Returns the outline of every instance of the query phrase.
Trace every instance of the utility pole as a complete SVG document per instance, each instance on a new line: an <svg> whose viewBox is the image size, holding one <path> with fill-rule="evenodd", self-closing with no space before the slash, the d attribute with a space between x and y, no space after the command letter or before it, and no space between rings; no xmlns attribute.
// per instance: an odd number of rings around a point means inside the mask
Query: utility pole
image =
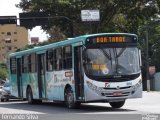
<svg viewBox="0 0 160 120"><path fill-rule="evenodd" d="M149 61L148 48L148 43L149 39L148 36L148 32L149 28L147 24L146 29L146 51L145 49L146 55L146 73L147 87L147 92L150 92L150 85L149 72Z"/></svg>

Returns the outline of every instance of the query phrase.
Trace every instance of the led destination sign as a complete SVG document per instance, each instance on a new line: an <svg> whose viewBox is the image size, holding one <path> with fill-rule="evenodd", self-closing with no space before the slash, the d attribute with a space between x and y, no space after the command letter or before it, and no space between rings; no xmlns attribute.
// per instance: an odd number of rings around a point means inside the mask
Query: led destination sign
<svg viewBox="0 0 160 120"><path fill-rule="evenodd" d="M87 39L87 43L97 44L101 44L114 43L137 43L137 38L134 36L98 36L96 37L92 37Z"/></svg>
<svg viewBox="0 0 160 120"><path fill-rule="evenodd" d="M124 37L96 37L95 40L96 38L96 43L104 43L117 42L125 42L126 40L126 38Z"/></svg>

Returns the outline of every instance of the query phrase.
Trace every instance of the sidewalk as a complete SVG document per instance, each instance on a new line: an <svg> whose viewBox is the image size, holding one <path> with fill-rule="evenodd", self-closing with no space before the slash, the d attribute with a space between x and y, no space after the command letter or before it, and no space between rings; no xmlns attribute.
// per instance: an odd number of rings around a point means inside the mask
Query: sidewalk
<svg viewBox="0 0 160 120"><path fill-rule="evenodd" d="M160 91L150 91L152 92L143 91L143 96L142 98L134 99L130 99L126 100L126 102L123 108L129 109L133 109L137 111L152 113L156 113L160 114Z"/></svg>

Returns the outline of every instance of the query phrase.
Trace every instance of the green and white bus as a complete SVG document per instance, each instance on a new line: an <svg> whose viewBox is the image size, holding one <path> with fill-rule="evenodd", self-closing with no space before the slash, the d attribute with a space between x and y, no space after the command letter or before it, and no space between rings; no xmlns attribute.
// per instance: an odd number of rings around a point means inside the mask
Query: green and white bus
<svg viewBox="0 0 160 120"><path fill-rule="evenodd" d="M81 104L79 103L100 102L107 102L114 108L119 108L123 106L126 99L131 98L138 98L142 97L142 80L140 67L141 65L141 58L140 51L137 46L138 37L134 34L124 33L102 33L98 34L93 34L81 36L69 39L59 42L22 51L13 53L9 55L10 63L10 74L11 90L11 94L19 98L27 99L29 103L42 102L43 100L48 101L59 101L65 102L68 108L74 108Z"/></svg>

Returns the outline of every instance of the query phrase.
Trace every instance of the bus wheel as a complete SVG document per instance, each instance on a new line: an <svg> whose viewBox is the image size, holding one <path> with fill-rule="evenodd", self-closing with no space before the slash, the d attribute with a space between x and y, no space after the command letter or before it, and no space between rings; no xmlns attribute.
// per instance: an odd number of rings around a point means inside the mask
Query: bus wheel
<svg viewBox="0 0 160 120"><path fill-rule="evenodd" d="M108 103L110 104L112 108L120 108L124 105L125 101L126 100L122 101L116 102L112 102Z"/></svg>
<svg viewBox="0 0 160 120"><path fill-rule="evenodd" d="M1 102L4 102L4 99L1 98Z"/></svg>
<svg viewBox="0 0 160 120"><path fill-rule="evenodd" d="M33 96L31 88L28 88L27 91L27 99L29 104L32 104L33 102Z"/></svg>
<svg viewBox="0 0 160 120"><path fill-rule="evenodd" d="M71 88L67 88L65 92L65 102L67 107L70 108L76 108L76 104L74 100L74 96L73 92Z"/></svg>
<svg viewBox="0 0 160 120"><path fill-rule="evenodd" d="M32 101L36 104L42 104L42 100L34 100Z"/></svg>

